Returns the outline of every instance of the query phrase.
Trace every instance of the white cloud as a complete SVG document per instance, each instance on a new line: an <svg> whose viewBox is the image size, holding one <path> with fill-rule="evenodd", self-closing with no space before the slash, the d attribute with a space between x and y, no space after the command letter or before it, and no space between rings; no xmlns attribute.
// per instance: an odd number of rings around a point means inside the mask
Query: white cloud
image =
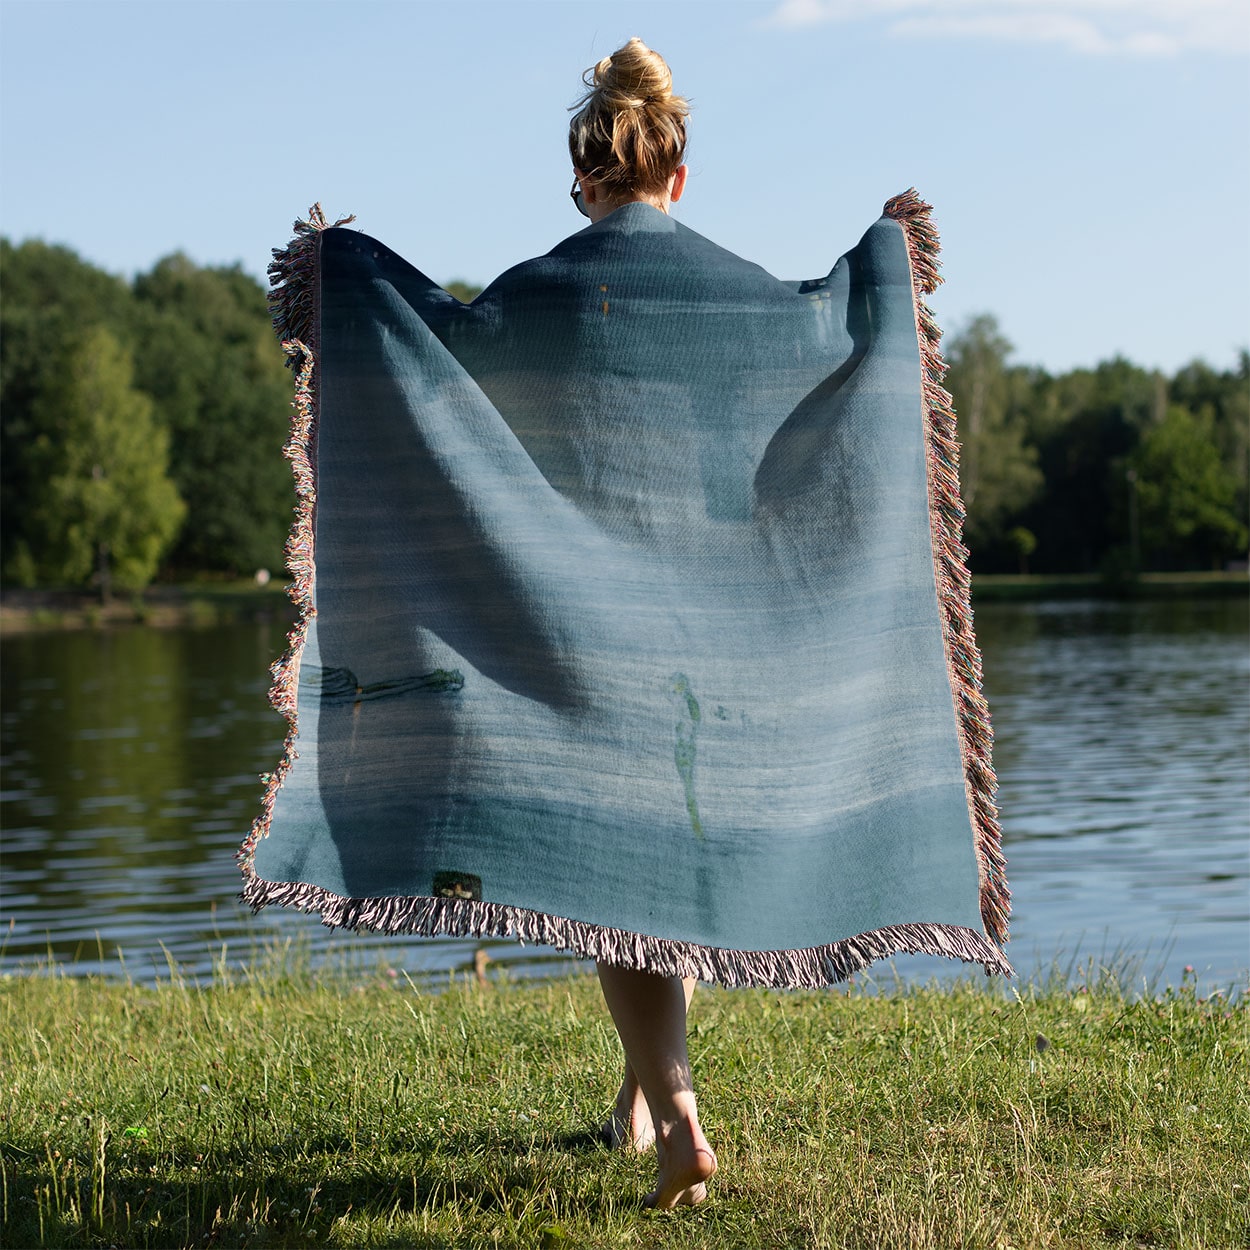
<svg viewBox="0 0 1250 1250"><path fill-rule="evenodd" d="M883 23L889 35L913 38L973 38L1060 46L1078 54L1165 57L1196 50L1240 54L1250 52L1250 4L1245 0L783 0L770 17L770 24L793 28L848 21Z"/></svg>

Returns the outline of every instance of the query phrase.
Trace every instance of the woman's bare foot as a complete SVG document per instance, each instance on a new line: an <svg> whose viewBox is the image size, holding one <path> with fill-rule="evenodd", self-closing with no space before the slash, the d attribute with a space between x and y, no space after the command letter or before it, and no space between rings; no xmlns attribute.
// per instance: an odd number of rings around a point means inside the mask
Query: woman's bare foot
<svg viewBox="0 0 1250 1250"><path fill-rule="evenodd" d="M660 1165L657 1186L644 1200L644 1206L659 1209L698 1205L707 1198L706 1183L717 1170L717 1160L696 1119L690 1119L663 1126L656 1139L657 1157Z"/></svg>
<svg viewBox="0 0 1250 1250"><path fill-rule="evenodd" d="M626 1074L611 1114L601 1130L601 1138L610 1149L631 1149L641 1153L651 1148L655 1141L655 1132L649 1107L631 1068L627 1065Z"/></svg>
<svg viewBox="0 0 1250 1250"><path fill-rule="evenodd" d="M700 1127L686 1041L686 1016L695 980L638 971L600 962L597 969L605 998L627 1058L626 1080L616 1106L622 1117L627 1113L631 1130L642 1124L641 1111L635 1116L635 1085L641 1086L650 1115L646 1118L654 1127L659 1173L655 1189L643 1200L646 1206L662 1209L699 1204L706 1198L706 1182L717 1170L717 1161Z"/></svg>

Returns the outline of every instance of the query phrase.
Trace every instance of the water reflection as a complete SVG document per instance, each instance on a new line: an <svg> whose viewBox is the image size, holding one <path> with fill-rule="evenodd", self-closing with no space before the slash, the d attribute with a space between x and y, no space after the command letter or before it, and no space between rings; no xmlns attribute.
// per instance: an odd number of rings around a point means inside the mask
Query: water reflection
<svg viewBox="0 0 1250 1250"><path fill-rule="evenodd" d="M119 971L118 951L136 980L167 974L167 956L191 975L210 976L214 959L246 959L256 942L305 934L319 961L349 952L419 973L471 966L475 942L330 935L313 918L271 909L254 918L234 900L239 883L233 857L260 795L259 775L277 760L284 725L264 702L268 665L283 645L281 626L260 622L208 630L132 630L34 635L6 639L0 721L4 849L0 913L10 927L0 966L11 971L48 954L83 971ZM1250 968L1250 803L1247 603L1227 601L984 605L978 612L1015 903L1011 957L1025 975L1059 955L1110 950L1164 958L1172 981L1189 962L1225 986ZM563 956L493 941L491 955L521 976L571 966ZM899 960L903 975L933 976L943 962Z"/></svg>
<svg viewBox="0 0 1250 1250"><path fill-rule="evenodd" d="M1190 962L1225 984L1250 966L1250 709L1246 603L1242 601L1033 604L1028 610L986 607L977 616L987 655L987 688L996 723L1001 794L1016 901L1013 929L1017 959L1023 945L1072 948L1084 933L1084 949L1173 946L1176 968Z"/></svg>

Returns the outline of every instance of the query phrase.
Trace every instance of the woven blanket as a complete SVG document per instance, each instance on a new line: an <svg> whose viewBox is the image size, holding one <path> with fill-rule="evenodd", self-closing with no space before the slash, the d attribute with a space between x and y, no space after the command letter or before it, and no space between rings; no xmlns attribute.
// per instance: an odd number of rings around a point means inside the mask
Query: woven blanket
<svg viewBox="0 0 1250 1250"><path fill-rule="evenodd" d="M631 203L501 277L466 306L377 240L313 211L272 265L275 320L298 377L291 456L300 500L288 555L301 616L275 675L273 701L291 720L287 745L241 853L245 902L316 910L328 925L406 933L512 936L627 966L733 984L826 985L896 951L952 956L1003 974L1008 903L963 549L953 411L941 384L938 332L920 297L938 281L930 208L908 191L822 279L785 284L644 203Z"/></svg>

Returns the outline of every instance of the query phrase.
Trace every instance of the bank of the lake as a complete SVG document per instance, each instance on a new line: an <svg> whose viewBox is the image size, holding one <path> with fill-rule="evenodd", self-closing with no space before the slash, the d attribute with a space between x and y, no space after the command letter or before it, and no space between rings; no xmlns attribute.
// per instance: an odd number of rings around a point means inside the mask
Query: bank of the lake
<svg viewBox="0 0 1250 1250"><path fill-rule="evenodd" d="M78 589L0 589L0 635L52 630L92 628L135 624L159 627L209 626L295 614L281 582L271 581L262 586L250 579L243 581L222 581L156 585L137 595L116 595L108 604L101 604L99 596ZM1210 572L1152 573L1131 579L1108 580L1096 574L1048 575L979 574L973 581L973 602L1038 601L1057 599L1195 599L1245 597L1250 594L1250 578L1245 571L1214 571Z"/></svg>
<svg viewBox="0 0 1250 1250"><path fill-rule="evenodd" d="M163 628L201 627L277 618L294 618L295 610L287 595L285 582L271 580L262 585L251 579L244 581L218 581L155 585L139 594L117 594L105 605L98 595L75 589L27 589L3 588L0 592L0 636L23 633L141 625Z"/></svg>
<svg viewBox="0 0 1250 1250"><path fill-rule="evenodd" d="M639 1210L655 1159L608 1152L593 1139L619 1079L619 1051L595 981L585 976L534 983L456 984L433 994L382 974L348 982L278 965L219 977L205 989L174 980L151 988L89 978L7 977L0 981L0 1051L7 1056L2 1141L5 1244L15 1246L662 1247L1228 1247L1244 1245L1250 1208L1247 1001L1201 1000L1187 981L1148 1000L1125 997L1113 977L1098 984L1023 988L1013 1000L974 982L870 996L858 990L806 993L698 991L690 1015L691 1052L707 1128L721 1163L704 1207L660 1215Z"/></svg>
<svg viewBox="0 0 1250 1250"><path fill-rule="evenodd" d="M1250 595L1250 575L1242 571L1147 573L1134 578L1108 579L1096 574L1032 575L980 574L973 577L973 602L1037 602L1055 600L1169 600L1228 598L1244 598Z"/></svg>

